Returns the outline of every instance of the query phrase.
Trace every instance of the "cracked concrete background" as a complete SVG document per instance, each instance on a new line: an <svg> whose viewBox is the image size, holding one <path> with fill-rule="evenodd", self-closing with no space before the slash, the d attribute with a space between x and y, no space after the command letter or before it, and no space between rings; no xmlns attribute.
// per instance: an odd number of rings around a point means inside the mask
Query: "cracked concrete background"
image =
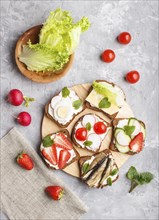
<svg viewBox="0 0 159 220"><path fill-rule="evenodd" d="M65 86L69 87L75 84L90 82L96 79L104 79L116 83L122 87L126 94L128 102L133 110L135 116L139 118L145 122L147 127L147 137L145 149L138 155L136 155L127 161L120 171L120 178L112 187L108 187L101 190L93 189L89 189L77 179L59 171L56 172L59 177L68 184L73 191L85 202L90 209L88 213L81 217L84 219L154 219L158 219L158 191L159 187L158 180L158 150L159 146L158 139L158 120L159 116L158 109L158 32L158 24L159 20L158 13L158 1L148 1L144 0L136 1L62 1L11 1L2 0L1 3L1 137L7 133L12 127L16 126L21 133L27 138L35 149L38 149L41 137L40 127L45 105L55 93ZM79 47L76 51L74 63L72 68L66 76L57 82L48 84L38 84L31 81L21 75L16 66L14 60L14 51L16 42L18 38L24 31L32 26L42 23L48 16L50 10L54 10L58 7L71 11L75 20L79 20L82 16L86 16L90 19L91 25L90 29L82 35ZM155 177L151 184L146 185L137 188L132 194L127 194L131 183L125 178L125 174L132 164L140 171L149 171L153 173ZM15 88L22 89L24 94L35 98L37 102L31 104L30 108L20 107L13 107L3 100L9 90ZM32 124L26 128L16 124L13 117L23 110L27 110L31 113L33 120ZM140 81L136 85L131 85L125 82L123 78L126 72L134 69L139 71L141 75ZM116 60L110 64L107 64L101 61L99 57L102 52L105 48L110 48L114 50L116 54ZM129 45L124 46L119 44L116 40L116 36L123 31L128 31L132 34L133 40ZM7 218L3 215L1 215L2 220Z"/></svg>

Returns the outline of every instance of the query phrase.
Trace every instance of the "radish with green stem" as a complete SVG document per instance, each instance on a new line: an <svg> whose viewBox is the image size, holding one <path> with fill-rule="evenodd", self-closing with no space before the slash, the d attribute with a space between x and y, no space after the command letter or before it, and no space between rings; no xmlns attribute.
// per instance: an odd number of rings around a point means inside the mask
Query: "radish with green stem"
<svg viewBox="0 0 159 220"><path fill-rule="evenodd" d="M9 94L8 92L7 100L11 105L18 106L22 104L24 100L24 104L27 108L29 106L29 102L31 102L35 100L36 99L32 98L22 95L24 94L19 90L17 89L14 89L10 90Z"/></svg>

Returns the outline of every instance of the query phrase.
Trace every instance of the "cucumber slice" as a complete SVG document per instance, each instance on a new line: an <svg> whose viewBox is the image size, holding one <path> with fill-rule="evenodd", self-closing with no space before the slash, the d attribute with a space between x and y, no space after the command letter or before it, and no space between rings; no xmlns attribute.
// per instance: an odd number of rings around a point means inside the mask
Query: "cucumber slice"
<svg viewBox="0 0 159 220"><path fill-rule="evenodd" d="M135 126L135 130L134 131L131 135L132 138L138 134L141 130L141 125L139 121L135 118L130 118L128 124L130 126Z"/></svg>
<svg viewBox="0 0 159 220"><path fill-rule="evenodd" d="M141 132L143 133L143 137L145 141L146 135L146 131L145 127L141 124L140 123L141 127Z"/></svg>
<svg viewBox="0 0 159 220"><path fill-rule="evenodd" d="M118 144L117 140L115 144L116 148L120 151L118 152L125 153L126 153L130 151L129 147L127 146L123 146L119 144Z"/></svg>
<svg viewBox="0 0 159 220"><path fill-rule="evenodd" d="M120 130L116 135L115 137L117 142L119 143L117 144L124 146L128 146L131 140L131 139L128 135L127 136L123 130Z"/></svg>
<svg viewBox="0 0 159 220"><path fill-rule="evenodd" d="M116 136L120 131L124 131L124 129L120 128L116 128L114 134L115 138Z"/></svg>

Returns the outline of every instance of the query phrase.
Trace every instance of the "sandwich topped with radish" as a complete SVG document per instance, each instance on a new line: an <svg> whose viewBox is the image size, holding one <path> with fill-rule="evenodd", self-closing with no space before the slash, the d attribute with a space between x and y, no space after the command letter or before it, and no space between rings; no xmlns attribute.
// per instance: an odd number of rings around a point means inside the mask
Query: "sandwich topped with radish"
<svg viewBox="0 0 159 220"><path fill-rule="evenodd" d="M91 114L87 114L81 117L75 124L72 131L72 139L75 145L84 149L86 149L92 152L98 152L100 148L102 143L106 136L110 128L110 124L95 114L89 113Z"/></svg>
<svg viewBox="0 0 159 220"><path fill-rule="evenodd" d="M145 124L141 121L135 118L118 118L113 121L113 132L112 141L110 147L111 150L117 151L123 153L132 155L138 153L143 150L146 134L146 129Z"/></svg>

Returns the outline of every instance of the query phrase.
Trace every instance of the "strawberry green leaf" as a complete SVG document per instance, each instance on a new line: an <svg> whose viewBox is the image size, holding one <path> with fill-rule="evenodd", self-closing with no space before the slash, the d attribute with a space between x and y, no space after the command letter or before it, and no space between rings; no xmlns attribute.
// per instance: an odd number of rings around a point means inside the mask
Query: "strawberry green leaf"
<svg viewBox="0 0 159 220"><path fill-rule="evenodd" d="M124 129L125 133L129 136L134 132L135 128L135 126L131 126L127 125L123 127L125 128Z"/></svg>
<svg viewBox="0 0 159 220"><path fill-rule="evenodd" d="M85 141L84 144L86 146L91 146L93 142L91 141Z"/></svg>
<svg viewBox="0 0 159 220"><path fill-rule="evenodd" d="M107 184L110 186L112 186L112 179L109 177L107 180Z"/></svg>
<svg viewBox="0 0 159 220"><path fill-rule="evenodd" d="M44 147L49 147L53 145L54 143L54 142L49 135L45 137L42 142Z"/></svg>
<svg viewBox="0 0 159 220"><path fill-rule="evenodd" d="M89 163L85 163L83 166L82 170L85 175L89 170L90 168L90 164Z"/></svg>
<svg viewBox="0 0 159 220"><path fill-rule="evenodd" d="M65 86L62 90L62 97L65 98L68 96L69 96L70 92L70 90L66 87Z"/></svg>
<svg viewBox="0 0 159 220"><path fill-rule="evenodd" d="M111 103L109 102L107 97L104 97L99 103L99 105L98 103L99 108L109 108L111 105Z"/></svg>
<svg viewBox="0 0 159 220"><path fill-rule="evenodd" d="M92 126L91 125L89 121L86 125L86 129L89 131L90 131Z"/></svg>
<svg viewBox="0 0 159 220"><path fill-rule="evenodd" d="M80 100L75 100L72 104L74 108L74 109L78 110L81 106L82 105L82 101L79 99Z"/></svg>

